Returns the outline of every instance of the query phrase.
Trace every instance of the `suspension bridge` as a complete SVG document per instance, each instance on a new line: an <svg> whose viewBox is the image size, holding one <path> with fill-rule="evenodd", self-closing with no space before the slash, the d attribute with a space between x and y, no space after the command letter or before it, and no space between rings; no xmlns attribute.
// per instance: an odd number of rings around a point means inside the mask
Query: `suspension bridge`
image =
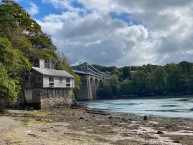
<svg viewBox="0 0 193 145"><path fill-rule="evenodd" d="M77 100L89 100L96 99L97 97L97 91L100 84L101 83L108 80L110 78L109 75L105 74L105 73L100 71L93 66L89 64L86 62L79 64L73 71L80 76L82 84L80 89L77 94Z"/></svg>

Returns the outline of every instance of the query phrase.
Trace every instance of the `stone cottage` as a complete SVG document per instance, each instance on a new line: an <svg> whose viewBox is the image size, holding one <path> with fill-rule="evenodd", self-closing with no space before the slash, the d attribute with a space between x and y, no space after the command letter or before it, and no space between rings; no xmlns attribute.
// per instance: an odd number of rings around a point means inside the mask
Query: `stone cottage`
<svg viewBox="0 0 193 145"><path fill-rule="evenodd" d="M58 70L54 69L52 64L50 63L46 63L45 60L41 59L34 63L33 62L33 67L32 67L30 72L25 74L24 78L22 79L24 80L23 87L24 100L25 104L34 106L38 109L40 109L46 102L48 103L52 102L53 103L57 101L59 102L62 101L66 100L66 98L71 96L72 90L74 87L74 77L70 74L67 72L63 70Z"/></svg>

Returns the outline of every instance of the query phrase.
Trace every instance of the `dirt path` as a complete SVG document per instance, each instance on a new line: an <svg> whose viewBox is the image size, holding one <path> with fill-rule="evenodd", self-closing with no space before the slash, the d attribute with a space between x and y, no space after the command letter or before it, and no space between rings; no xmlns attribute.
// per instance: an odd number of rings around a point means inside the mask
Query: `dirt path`
<svg viewBox="0 0 193 145"><path fill-rule="evenodd" d="M0 117L0 136L4 135L0 140L2 145L27 145L74 145L182 145L180 144L192 145L193 141L193 122L189 120L170 119L164 118L152 118L148 117L148 120L144 121L142 117L137 116L129 114L111 114L96 110L78 109L54 109L56 110L38 111L24 111L10 110L9 113L10 117L4 116Z"/></svg>

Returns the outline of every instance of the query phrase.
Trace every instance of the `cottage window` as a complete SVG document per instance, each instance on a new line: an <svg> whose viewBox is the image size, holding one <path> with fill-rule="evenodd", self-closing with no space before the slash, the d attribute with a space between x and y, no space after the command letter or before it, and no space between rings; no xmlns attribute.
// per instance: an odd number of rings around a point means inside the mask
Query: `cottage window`
<svg viewBox="0 0 193 145"><path fill-rule="evenodd" d="M66 83L70 83L70 78L67 78L66 81Z"/></svg>
<svg viewBox="0 0 193 145"><path fill-rule="evenodd" d="M50 87L54 87L54 79L51 75L49 78L49 85Z"/></svg>
<svg viewBox="0 0 193 145"><path fill-rule="evenodd" d="M64 82L63 81L62 77L59 78L60 83Z"/></svg>
<svg viewBox="0 0 193 145"><path fill-rule="evenodd" d="M26 81L30 80L29 79L29 76L27 74L24 79Z"/></svg>
<svg viewBox="0 0 193 145"><path fill-rule="evenodd" d="M69 87L70 87L70 78L66 78L66 86Z"/></svg>
<svg viewBox="0 0 193 145"><path fill-rule="evenodd" d="M54 82L54 79L51 75L49 78L49 82Z"/></svg>
<svg viewBox="0 0 193 145"><path fill-rule="evenodd" d="M42 82L42 77L41 76L37 76L36 78L36 82Z"/></svg>

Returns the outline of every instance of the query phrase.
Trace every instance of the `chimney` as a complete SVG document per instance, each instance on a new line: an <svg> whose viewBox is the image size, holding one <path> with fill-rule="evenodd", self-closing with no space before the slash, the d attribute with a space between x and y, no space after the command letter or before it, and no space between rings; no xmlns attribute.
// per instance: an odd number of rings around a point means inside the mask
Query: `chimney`
<svg viewBox="0 0 193 145"><path fill-rule="evenodd" d="M39 68L45 68L45 60L43 59L39 59Z"/></svg>

